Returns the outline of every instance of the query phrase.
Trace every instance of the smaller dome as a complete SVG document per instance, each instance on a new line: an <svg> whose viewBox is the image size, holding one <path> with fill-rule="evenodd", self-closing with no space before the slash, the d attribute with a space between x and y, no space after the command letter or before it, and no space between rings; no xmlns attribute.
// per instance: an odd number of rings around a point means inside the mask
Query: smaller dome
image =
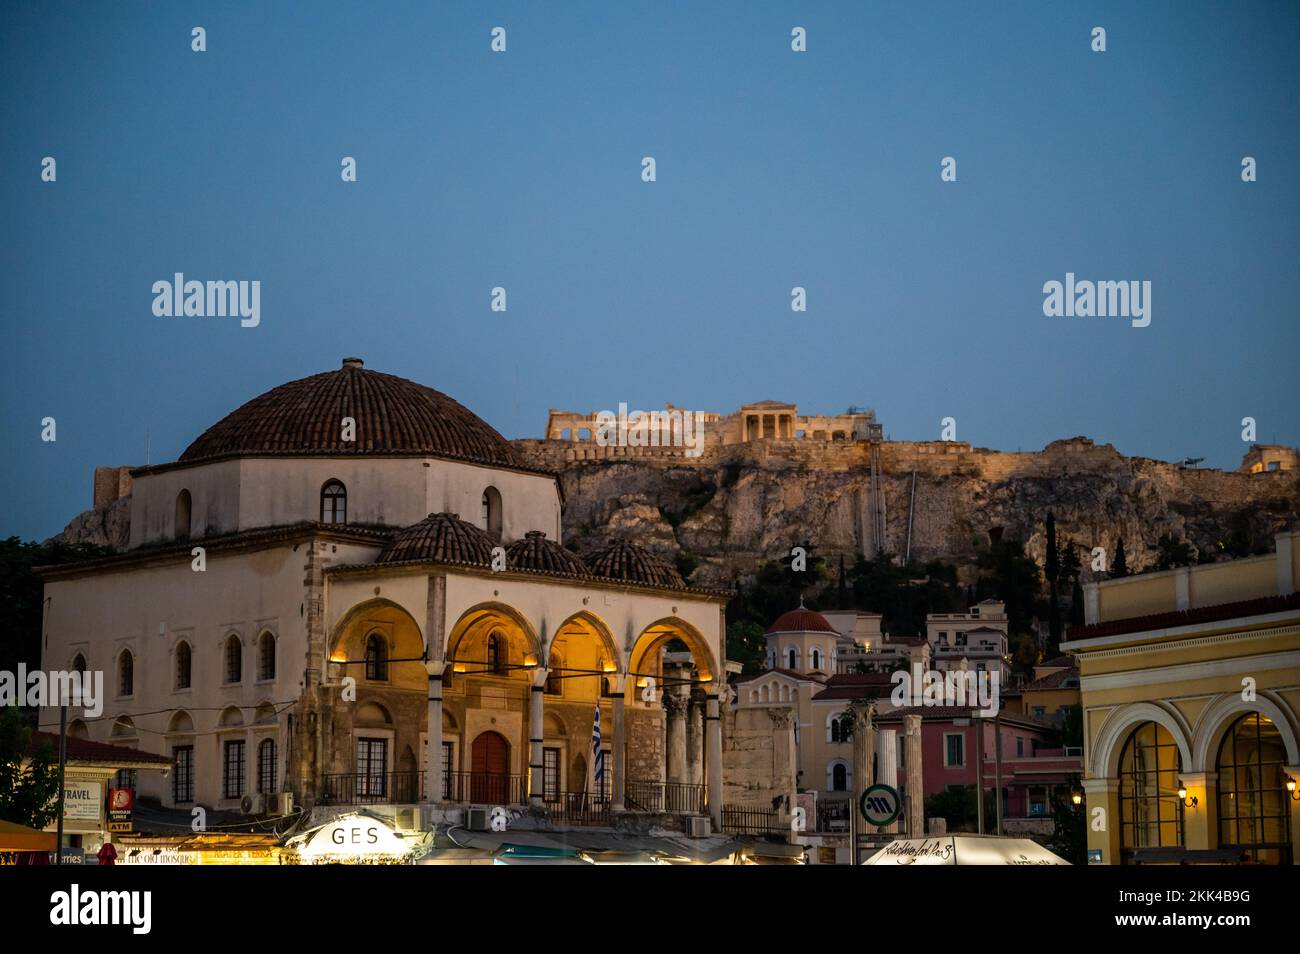
<svg viewBox="0 0 1300 954"><path fill-rule="evenodd" d="M513 569L527 569L557 574L588 576L586 567L580 558L557 543L547 540L544 531L533 530L527 532L524 538L515 542L508 547L506 553L508 566Z"/></svg>
<svg viewBox="0 0 1300 954"><path fill-rule="evenodd" d="M783 614L767 629L767 634L801 632L816 632L837 633L824 616L817 612L801 606Z"/></svg>
<svg viewBox="0 0 1300 954"><path fill-rule="evenodd" d="M619 580L679 588L685 588L687 585L679 572L675 567L638 546L624 542L617 542L608 548L590 557L588 563L591 572L598 576Z"/></svg>
<svg viewBox="0 0 1300 954"><path fill-rule="evenodd" d="M487 532L474 525L460 519L457 513L435 513L395 534L377 559L378 564L422 560L490 565L494 540Z"/></svg>

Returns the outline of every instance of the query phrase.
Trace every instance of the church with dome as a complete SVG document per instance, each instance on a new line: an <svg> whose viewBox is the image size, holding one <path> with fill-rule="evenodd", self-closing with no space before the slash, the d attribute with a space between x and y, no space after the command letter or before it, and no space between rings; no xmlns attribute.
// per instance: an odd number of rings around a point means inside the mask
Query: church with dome
<svg viewBox="0 0 1300 954"><path fill-rule="evenodd" d="M358 806L405 806L423 828L477 805L548 820L614 823L622 816L706 815L721 829L726 602L731 592L689 586L673 565L628 542L584 558L562 547L561 496L555 475L527 466L504 437L461 404L433 388L370 369L350 357L339 368L285 384L252 399L199 435L175 461L131 470L128 547L113 556L43 569L47 610L43 666L105 673L103 714L68 711L70 735L133 746L171 759L169 774L138 779L138 794L182 811L196 806L255 815L356 811ZM692 765L668 752L694 707Z"/></svg>

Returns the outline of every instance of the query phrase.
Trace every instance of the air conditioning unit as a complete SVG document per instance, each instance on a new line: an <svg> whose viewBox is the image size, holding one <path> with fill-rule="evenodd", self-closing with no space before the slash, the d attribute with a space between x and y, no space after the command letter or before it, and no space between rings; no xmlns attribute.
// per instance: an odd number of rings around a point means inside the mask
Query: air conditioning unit
<svg viewBox="0 0 1300 954"><path fill-rule="evenodd" d="M466 828L471 831L485 832L490 830L489 810L485 807L470 807L467 812Z"/></svg>
<svg viewBox="0 0 1300 954"><path fill-rule="evenodd" d="M277 816L284 816L292 813L293 809L293 796L291 792L280 792L269 797L267 806L267 810L269 814Z"/></svg>
<svg viewBox="0 0 1300 954"><path fill-rule="evenodd" d="M241 812L246 815L261 815L265 813L266 807L266 797L261 794L245 794L241 800Z"/></svg>
<svg viewBox="0 0 1300 954"><path fill-rule="evenodd" d="M691 816L686 819L686 833L689 838L704 838L711 836L711 822L710 818L702 816Z"/></svg>

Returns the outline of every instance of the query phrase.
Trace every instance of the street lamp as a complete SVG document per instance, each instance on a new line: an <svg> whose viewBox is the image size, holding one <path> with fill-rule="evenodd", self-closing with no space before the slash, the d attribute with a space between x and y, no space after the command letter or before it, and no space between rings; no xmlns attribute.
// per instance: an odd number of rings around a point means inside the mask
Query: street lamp
<svg viewBox="0 0 1300 954"><path fill-rule="evenodd" d="M1198 803L1198 799L1196 796L1188 797L1188 789L1183 781L1179 779L1177 794L1182 801L1185 807L1195 807Z"/></svg>

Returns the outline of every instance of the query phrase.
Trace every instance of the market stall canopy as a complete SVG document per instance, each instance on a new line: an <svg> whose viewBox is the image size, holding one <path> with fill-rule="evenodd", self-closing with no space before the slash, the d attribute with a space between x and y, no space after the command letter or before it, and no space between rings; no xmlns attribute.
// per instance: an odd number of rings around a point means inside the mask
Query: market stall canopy
<svg viewBox="0 0 1300 954"><path fill-rule="evenodd" d="M1069 863L1031 839L1002 837L990 835L957 834L930 838L898 839L885 846L865 861L865 865L1068 865Z"/></svg>
<svg viewBox="0 0 1300 954"><path fill-rule="evenodd" d="M52 832L45 832L11 822L0 820L0 851L8 852L23 851L55 851L56 834Z"/></svg>

